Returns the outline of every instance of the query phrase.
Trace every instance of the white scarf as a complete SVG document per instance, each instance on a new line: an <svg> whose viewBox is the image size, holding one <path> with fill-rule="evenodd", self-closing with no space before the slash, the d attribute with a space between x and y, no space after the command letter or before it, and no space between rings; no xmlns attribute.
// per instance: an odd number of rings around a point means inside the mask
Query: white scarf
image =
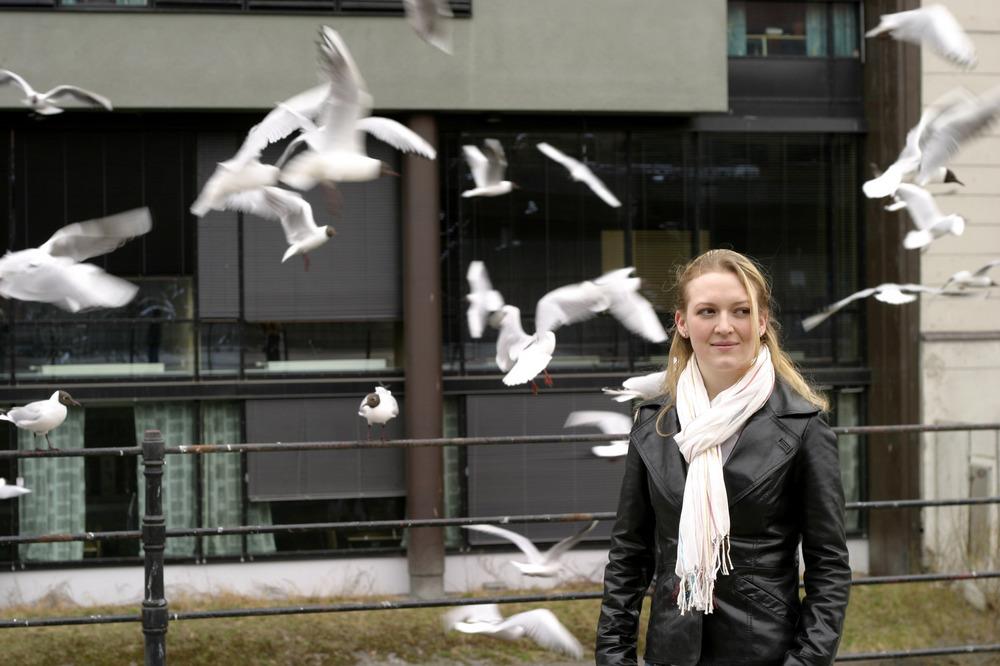
<svg viewBox="0 0 1000 666"><path fill-rule="evenodd" d="M675 403L681 429L674 437L679 450L689 464L679 525L678 548L675 571L680 581L677 603L682 615L691 608L712 614L714 585L717 572L728 574L732 566L729 556L730 516L719 445L736 433L748 418L766 403L774 387L775 373L768 348L762 345L753 365L737 382L710 401L694 355L679 376Z"/></svg>

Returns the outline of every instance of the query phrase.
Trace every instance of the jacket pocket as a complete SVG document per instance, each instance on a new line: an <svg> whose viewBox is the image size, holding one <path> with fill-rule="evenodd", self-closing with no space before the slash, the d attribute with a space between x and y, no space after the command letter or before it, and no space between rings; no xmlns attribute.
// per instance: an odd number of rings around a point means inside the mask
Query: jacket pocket
<svg viewBox="0 0 1000 666"><path fill-rule="evenodd" d="M798 612L774 595L745 577L739 576L734 580L734 589L747 598L756 606L766 610L774 617L794 627L798 620Z"/></svg>

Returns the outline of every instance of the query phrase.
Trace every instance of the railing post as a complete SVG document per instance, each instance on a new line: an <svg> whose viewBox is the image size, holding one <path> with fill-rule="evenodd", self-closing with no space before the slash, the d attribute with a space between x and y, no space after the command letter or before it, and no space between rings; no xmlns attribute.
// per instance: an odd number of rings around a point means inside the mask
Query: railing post
<svg viewBox="0 0 1000 666"><path fill-rule="evenodd" d="M145 486L145 508L142 526L142 542L144 553L145 592L141 615L145 647L145 666L166 666L166 637L168 621L167 601L164 596L164 580L165 520L162 507L163 470L165 454L165 444L159 430L145 430L142 445Z"/></svg>

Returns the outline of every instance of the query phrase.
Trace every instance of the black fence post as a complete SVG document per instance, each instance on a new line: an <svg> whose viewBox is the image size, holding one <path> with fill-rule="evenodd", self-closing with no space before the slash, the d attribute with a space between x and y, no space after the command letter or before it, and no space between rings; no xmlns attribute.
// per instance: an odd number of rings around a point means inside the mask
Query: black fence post
<svg viewBox="0 0 1000 666"><path fill-rule="evenodd" d="M141 615L145 647L145 666L166 666L166 636L168 625L167 601L164 596L164 554L166 539L162 500L163 472L165 453L165 444L159 430L145 430L142 445L145 486L145 508L142 526L142 544L144 549L145 593Z"/></svg>

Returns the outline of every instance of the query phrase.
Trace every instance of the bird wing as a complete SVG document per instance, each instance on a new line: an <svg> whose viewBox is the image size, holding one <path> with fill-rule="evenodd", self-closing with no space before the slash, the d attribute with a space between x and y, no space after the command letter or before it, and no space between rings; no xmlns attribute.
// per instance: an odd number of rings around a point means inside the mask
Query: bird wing
<svg viewBox="0 0 1000 666"><path fill-rule="evenodd" d="M143 235L151 230L152 224L149 208L143 207L92 220L70 224L57 230L39 249L53 256L68 257L76 261L81 261L113 251L133 238Z"/></svg>
<svg viewBox="0 0 1000 666"><path fill-rule="evenodd" d="M668 336L651 303L636 291L629 291L619 291L612 296L609 311L627 329L652 342L664 342ZM638 282L638 278L634 279Z"/></svg>
<svg viewBox="0 0 1000 666"><path fill-rule="evenodd" d="M268 113L262 121L249 130L240 148L230 161L240 165L258 157L267 146L303 128L303 118L314 120L319 113L330 90L329 84L323 84L305 91L276 105L274 109Z"/></svg>
<svg viewBox="0 0 1000 666"><path fill-rule="evenodd" d="M563 427L592 426L598 427L605 434L617 435L630 432L632 421L630 416L617 412L594 410L580 410L572 412L568 415Z"/></svg>
<svg viewBox="0 0 1000 666"><path fill-rule="evenodd" d="M927 182L935 171L952 160L965 142L982 133L992 125L1000 114L1000 91L995 90L980 97L954 104L945 109L930 122L924 133L920 167L916 181L921 184Z"/></svg>
<svg viewBox="0 0 1000 666"><path fill-rule="evenodd" d="M933 5L925 8L922 14L917 20L915 26L921 33L921 41L933 50L947 59L964 67L970 67L976 64L975 46L951 12L941 5Z"/></svg>
<svg viewBox="0 0 1000 666"><path fill-rule="evenodd" d="M554 562L560 558L564 553L573 547L578 543L599 524L599 521L594 520L575 534L561 540L552 546L543 556L547 562ZM627 416L626 418L630 426L631 421Z"/></svg>
<svg viewBox="0 0 1000 666"><path fill-rule="evenodd" d="M326 148L364 152L364 147L355 124L362 118L368 115L372 102L365 83L348 49L339 34L325 25L321 30L319 49L320 64L330 81L330 93L324 102L322 111L323 143Z"/></svg>
<svg viewBox="0 0 1000 666"><path fill-rule="evenodd" d="M500 320L500 329L497 341L496 363L499 369L506 373L513 367L520 353L532 340L532 336L527 335L522 328L520 317L520 310L514 306L504 306L501 311L504 315Z"/></svg>
<svg viewBox="0 0 1000 666"><path fill-rule="evenodd" d="M285 149L274 165L276 167L281 169L284 165L292 156L299 147L304 143L309 144L310 137L305 131L288 143ZM313 138L318 139L320 135L316 134Z"/></svg>
<svg viewBox="0 0 1000 666"><path fill-rule="evenodd" d="M880 285L879 287L867 288L854 293L828 306L818 313L802 320L803 329L808 332L817 326L828 318L853 301L867 297L875 293L880 288L887 285Z"/></svg>
<svg viewBox="0 0 1000 666"><path fill-rule="evenodd" d="M495 184L504 180L506 170L508 165L502 145L498 139L488 138L484 140L484 152L488 165L486 175L487 184Z"/></svg>
<svg viewBox="0 0 1000 666"><path fill-rule="evenodd" d="M447 0L404 0L404 7L409 23L421 38L438 49L450 55L452 53L450 29L447 19L452 18L453 15Z"/></svg>
<svg viewBox="0 0 1000 666"><path fill-rule="evenodd" d="M271 186L245 191L226 198L224 205L226 209L252 214L265 219L280 221L288 244L292 245L311 236L317 228L313 220L311 206L301 195L281 188Z"/></svg>
<svg viewBox="0 0 1000 666"><path fill-rule="evenodd" d="M25 95L29 96L35 93L34 89L28 83L24 78L10 70L0 69L0 85L11 83L18 85L21 88Z"/></svg>
<svg viewBox="0 0 1000 666"><path fill-rule="evenodd" d="M536 609L512 615L501 623L499 630L511 627L519 626L523 628L525 635L533 640L540 646L550 650L567 654L576 659L582 659L583 653L583 648L579 641L560 622L552 612L547 609Z"/></svg>
<svg viewBox="0 0 1000 666"><path fill-rule="evenodd" d="M605 291L589 280L580 283L563 286L546 293L536 304L535 325L535 332L554 331L563 326L587 320L592 318L609 307L611 302Z"/></svg>
<svg viewBox="0 0 1000 666"><path fill-rule="evenodd" d="M617 198L595 174L585 165L581 164L579 168L579 179L584 183L607 204L612 207L617 208L621 206L621 202Z"/></svg>
<svg viewBox="0 0 1000 666"><path fill-rule="evenodd" d="M567 169L571 171L576 167L583 164L577 160L572 158L545 142L536 144L537 149L550 158L564 166Z"/></svg>
<svg viewBox="0 0 1000 666"><path fill-rule="evenodd" d="M474 181L477 187L484 187L489 184L486 179L489 166L487 159L479 147L472 145L463 145L463 151L466 161L469 166Z"/></svg>
<svg viewBox="0 0 1000 666"><path fill-rule="evenodd" d="M544 331L536 334L520 351L514 365L503 378L503 384L510 386L526 383L531 380L545 369L551 360L555 344L555 335L550 331Z"/></svg>
<svg viewBox="0 0 1000 666"><path fill-rule="evenodd" d="M647 400L663 394L663 388L666 377L666 370L626 379L623 383L623 387L637 392L641 398Z"/></svg>
<svg viewBox="0 0 1000 666"><path fill-rule="evenodd" d="M1000 266L1000 258L991 261L986 264L978 269L972 274L975 276L982 276L984 275L996 266Z"/></svg>
<svg viewBox="0 0 1000 666"><path fill-rule="evenodd" d="M450 610L441 617L446 630L454 629L456 624L462 622L492 624L500 624L504 619L497 604L474 604L472 605L465 605L456 607Z"/></svg>
<svg viewBox="0 0 1000 666"><path fill-rule="evenodd" d="M99 105L109 111L114 109L109 99L99 94L71 85L61 85L53 88L43 95L44 98L50 101L62 98L71 98L83 103Z"/></svg>
<svg viewBox="0 0 1000 666"><path fill-rule="evenodd" d="M493 288L485 264L479 260L473 260L469 265L466 276L469 286L471 292L490 292Z"/></svg>
<svg viewBox="0 0 1000 666"><path fill-rule="evenodd" d="M503 307L504 303L502 296L499 292L493 289L485 266L483 261L471 261L466 276L469 284L470 292L467 298L470 304L467 310L467 318L471 336L477 339L481 337L485 327L487 314L498 310Z"/></svg>
<svg viewBox="0 0 1000 666"><path fill-rule="evenodd" d="M429 143L413 131L396 121L387 118L377 117L368 117L358 120L355 126L356 130L369 133L384 142L403 152L416 153L429 159L435 159L436 151Z"/></svg>
<svg viewBox="0 0 1000 666"><path fill-rule="evenodd" d="M463 525L464 528L501 537L510 541L522 551L529 559L532 563L541 563L543 558L541 554L534 544L528 539L522 535L514 532L494 525L482 524L474 524L472 525Z"/></svg>
<svg viewBox="0 0 1000 666"><path fill-rule="evenodd" d="M909 183L900 183L894 196L899 201L903 203L917 229L927 229L933 226L942 216L931 193L920 186Z"/></svg>
<svg viewBox="0 0 1000 666"><path fill-rule="evenodd" d="M38 401L22 406L13 408L7 411L6 415L11 422L20 425L29 425L36 422L45 416L42 406L48 401Z"/></svg>
<svg viewBox="0 0 1000 666"><path fill-rule="evenodd" d="M101 307L109 308L122 306L132 300L138 290L137 286L107 273L95 265L87 263L76 263L68 257L53 257L37 250L27 250L5 256L4 261L15 255L28 254L27 261L22 261L12 270L8 264L0 261L0 295L21 300L51 303L67 311L74 312Z"/></svg>

